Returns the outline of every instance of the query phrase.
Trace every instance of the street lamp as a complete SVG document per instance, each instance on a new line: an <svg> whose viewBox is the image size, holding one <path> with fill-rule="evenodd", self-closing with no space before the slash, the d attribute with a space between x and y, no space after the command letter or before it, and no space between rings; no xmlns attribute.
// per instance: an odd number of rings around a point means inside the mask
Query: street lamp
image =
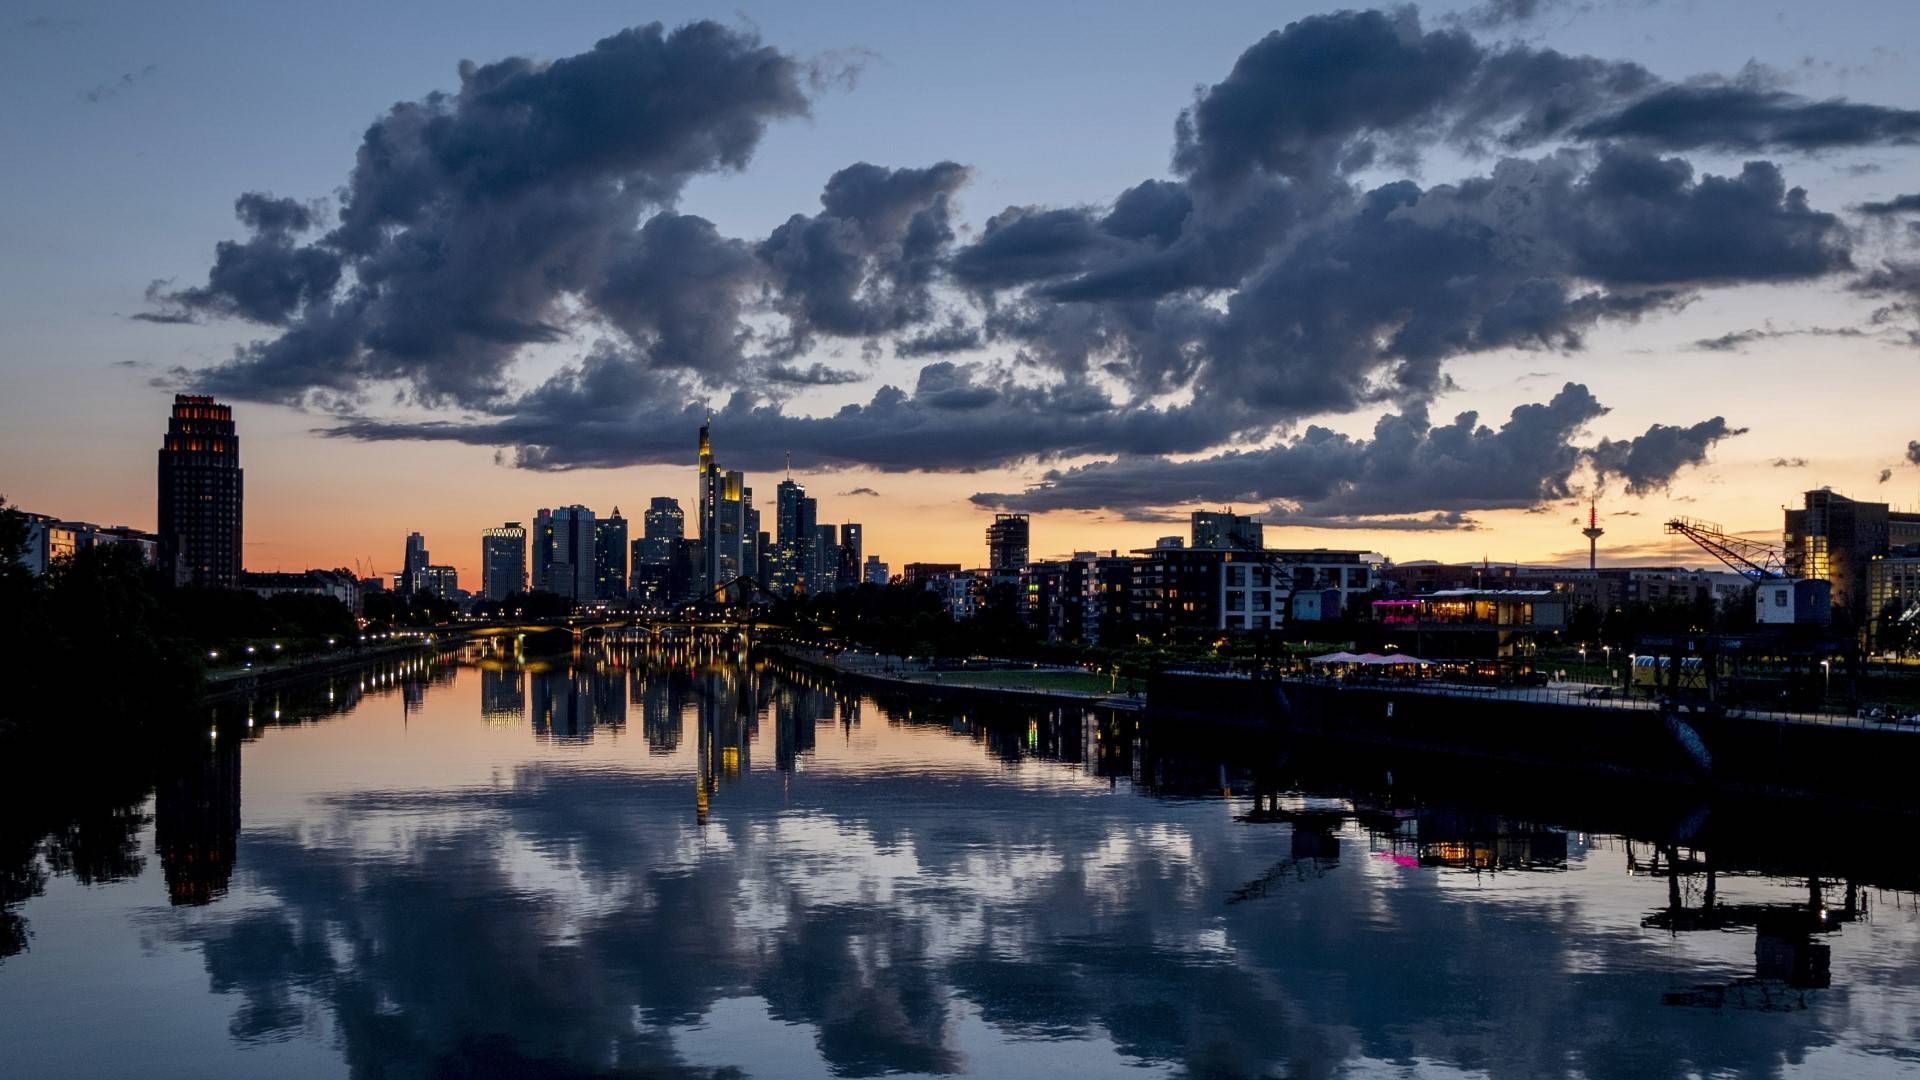
<svg viewBox="0 0 1920 1080"><path fill-rule="evenodd" d="M1824 659L1820 662L1823 669L1824 684L1823 691L1823 699L1830 696L1831 686L1831 664L1830 660Z"/></svg>

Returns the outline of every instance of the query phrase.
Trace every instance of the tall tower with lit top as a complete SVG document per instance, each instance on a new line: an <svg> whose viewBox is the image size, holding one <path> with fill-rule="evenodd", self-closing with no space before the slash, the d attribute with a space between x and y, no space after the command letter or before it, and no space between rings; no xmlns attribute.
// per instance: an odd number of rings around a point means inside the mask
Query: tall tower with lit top
<svg viewBox="0 0 1920 1080"><path fill-rule="evenodd" d="M1597 506L1590 501L1589 523L1582 533L1589 541L1590 549L1589 570L1597 570L1597 541L1604 534L1605 530L1597 525Z"/></svg>

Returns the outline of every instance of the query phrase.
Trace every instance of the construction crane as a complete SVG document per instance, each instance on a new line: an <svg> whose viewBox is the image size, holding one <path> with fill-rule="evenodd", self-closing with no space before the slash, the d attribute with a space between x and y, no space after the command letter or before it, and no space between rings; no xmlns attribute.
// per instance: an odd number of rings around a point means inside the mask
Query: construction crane
<svg viewBox="0 0 1920 1080"><path fill-rule="evenodd" d="M1676 516L1665 524L1665 532L1684 536L1736 572L1754 581L1777 580L1785 577L1781 551L1771 546L1727 533L1714 523Z"/></svg>

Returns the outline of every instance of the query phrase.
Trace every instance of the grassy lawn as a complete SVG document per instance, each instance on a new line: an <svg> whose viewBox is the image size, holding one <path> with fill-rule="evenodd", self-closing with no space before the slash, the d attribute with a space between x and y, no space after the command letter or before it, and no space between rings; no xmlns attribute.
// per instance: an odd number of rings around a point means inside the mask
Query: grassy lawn
<svg viewBox="0 0 1920 1080"><path fill-rule="evenodd" d="M936 673L921 673L914 676L915 680L954 685L1092 693L1108 693L1111 686L1124 693L1130 689L1144 689L1144 684L1134 679L1119 679L1116 685L1109 676L1090 672L1035 670L999 670L995 671L949 671Z"/></svg>

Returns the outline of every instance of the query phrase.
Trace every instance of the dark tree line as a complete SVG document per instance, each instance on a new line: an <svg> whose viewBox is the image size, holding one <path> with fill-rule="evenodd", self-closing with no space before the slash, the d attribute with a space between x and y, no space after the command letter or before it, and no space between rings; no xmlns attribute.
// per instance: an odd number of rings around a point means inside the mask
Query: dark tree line
<svg viewBox="0 0 1920 1080"><path fill-rule="evenodd" d="M5 693L0 693L0 738L59 730L62 725L108 723L118 732L143 726L192 702L203 681L210 652L236 648L249 641L281 641L291 650L329 638L343 641L358 630L351 610L331 598L290 593L266 599L248 591L177 588L129 545L106 544L87 547L53 564L44 575L31 575L22 563L29 535L26 517L0 500L0 649L12 677Z"/></svg>

